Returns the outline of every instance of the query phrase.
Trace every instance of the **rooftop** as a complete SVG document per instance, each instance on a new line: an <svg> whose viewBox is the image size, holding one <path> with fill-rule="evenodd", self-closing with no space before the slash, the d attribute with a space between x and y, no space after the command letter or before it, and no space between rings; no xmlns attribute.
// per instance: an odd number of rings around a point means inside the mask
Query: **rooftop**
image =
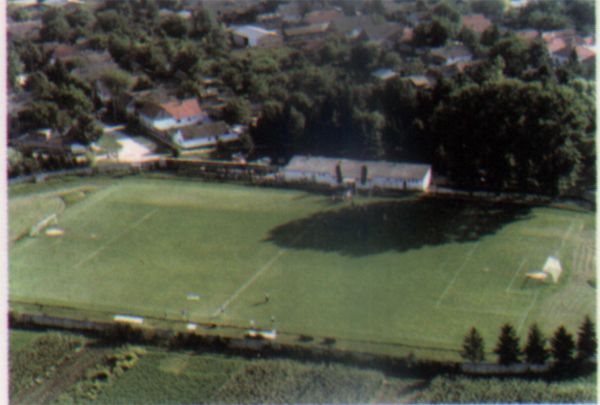
<svg viewBox="0 0 600 405"><path fill-rule="evenodd" d="M473 14L467 15L462 16L462 26L470 29L480 34L484 32L487 29L492 26L492 22L488 19L482 14Z"/></svg>
<svg viewBox="0 0 600 405"><path fill-rule="evenodd" d="M363 166L367 166L367 178L372 179L372 178L381 177L407 179L418 179L424 177L431 166L427 164L403 163L398 162L355 160L322 157L294 156L285 168L285 170L292 171L301 171L311 173L326 173L335 174L337 165L339 164L344 177L360 178Z"/></svg>
<svg viewBox="0 0 600 405"><path fill-rule="evenodd" d="M189 140L208 137L221 135L226 134L231 132L228 125L222 121L213 122L201 125L197 125L186 127L180 129L181 133L184 140Z"/></svg>

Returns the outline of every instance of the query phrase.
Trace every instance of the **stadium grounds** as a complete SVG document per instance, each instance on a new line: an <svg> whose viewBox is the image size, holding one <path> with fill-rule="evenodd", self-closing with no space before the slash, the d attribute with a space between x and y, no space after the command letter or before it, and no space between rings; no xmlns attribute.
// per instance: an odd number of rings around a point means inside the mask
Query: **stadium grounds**
<svg viewBox="0 0 600 405"><path fill-rule="evenodd" d="M337 347L365 351L400 354L410 351L434 357L456 358L466 330L474 325L482 332L488 352L493 349L501 324L511 322L524 340L530 323L537 322L548 336L561 323L574 333L586 313L595 318L595 213L543 207L480 202L444 197L356 197L352 203L335 201L330 196L303 191L200 182L183 179L161 179L139 176L120 179L83 179L9 190L9 291L11 308L35 304L51 315L53 306L76 308L80 317L88 317L95 311L218 325L211 333L237 333L253 324L264 329L274 326L282 337L312 336L316 344L326 337L335 338ZM539 284L525 279L526 272L540 268L550 254L560 258L564 271L558 284ZM29 228L55 212L63 236L28 236Z"/></svg>

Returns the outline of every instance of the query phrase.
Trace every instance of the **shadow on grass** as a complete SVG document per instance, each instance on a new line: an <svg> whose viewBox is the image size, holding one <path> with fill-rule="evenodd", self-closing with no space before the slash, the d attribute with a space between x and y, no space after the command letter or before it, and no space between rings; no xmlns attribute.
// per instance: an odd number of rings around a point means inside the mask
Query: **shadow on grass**
<svg viewBox="0 0 600 405"><path fill-rule="evenodd" d="M527 218L532 207L521 205L449 198L420 197L408 200L379 202L364 205L348 206L319 212L307 217L283 224L271 229L265 241L272 242L283 248L316 250L328 252L337 252L341 254L358 257L392 250L402 252L427 246L440 245L453 242L465 242L476 241L484 236L493 234L507 224Z"/></svg>

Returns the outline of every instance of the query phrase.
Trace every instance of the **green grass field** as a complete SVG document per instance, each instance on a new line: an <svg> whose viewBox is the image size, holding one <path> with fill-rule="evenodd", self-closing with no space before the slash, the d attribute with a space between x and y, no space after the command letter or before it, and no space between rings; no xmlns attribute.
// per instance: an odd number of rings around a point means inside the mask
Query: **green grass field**
<svg viewBox="0 0 600 405"><path fill-rule="evenodd" d="M13 193L9 190L10 228L26 229L34 223L27 201L37 205L40 195L67 201L57 221L66 233L61 237L24 237L10 247L10 297L11 301L57 304L129 314L163 317L246 327L253 319L258 327L270 327L272 316L279 332L337 338L337 346L392 353L405 347L458 350L468 327L475 325L482 333L491 352L501 324L510 321L524 337L531 322L537 322L548 335L561 323L574 332L585 314L595 315L595 213L430 197L358 198L353 205L334 202L327 196L292 190L267 189L189 181L132 177L110 181L57 183L56 189L35 194L35 188ZM559 256L565 270L557 285L537 285L524 279L525 272L541 267L549 254ZM85 198L77 199L60 190L85 187Z"/></svg>

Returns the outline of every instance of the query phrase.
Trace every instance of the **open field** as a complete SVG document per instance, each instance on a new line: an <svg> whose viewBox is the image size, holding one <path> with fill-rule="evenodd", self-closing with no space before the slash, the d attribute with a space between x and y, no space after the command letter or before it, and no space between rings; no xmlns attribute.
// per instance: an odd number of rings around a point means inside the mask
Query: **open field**
<svg viewBox="0 0 600 405"><path fill-rule="evenodd" d="M501 324L510 321L524 338L528 325L536 320L548 335L561 323L574 332L585 314L595 315L595 274L594 213L430 197L378 198L356 198L353 204L332 202L331 197L292 190L261 189L231 185L134 177L94 183L81 200L67 204L58 214L58 225L66 231L63 237L24 237L10 248L10 301L74 306L78 308L247 327L252 319L260 327L271 327L272 319L279 332L337 338L336 346L395 354L402 344L427 349L457 350L468 327L475 325L482 333L491 352ZM541 267L548 255L558 255L565 269L558 285L537 285L524 281L524 273ZM10 228L31 226L30 211L18 207L26 203L28 192L9 197ZM72 183L59 183L56 189L88 186L84 179Z"/></svg>

